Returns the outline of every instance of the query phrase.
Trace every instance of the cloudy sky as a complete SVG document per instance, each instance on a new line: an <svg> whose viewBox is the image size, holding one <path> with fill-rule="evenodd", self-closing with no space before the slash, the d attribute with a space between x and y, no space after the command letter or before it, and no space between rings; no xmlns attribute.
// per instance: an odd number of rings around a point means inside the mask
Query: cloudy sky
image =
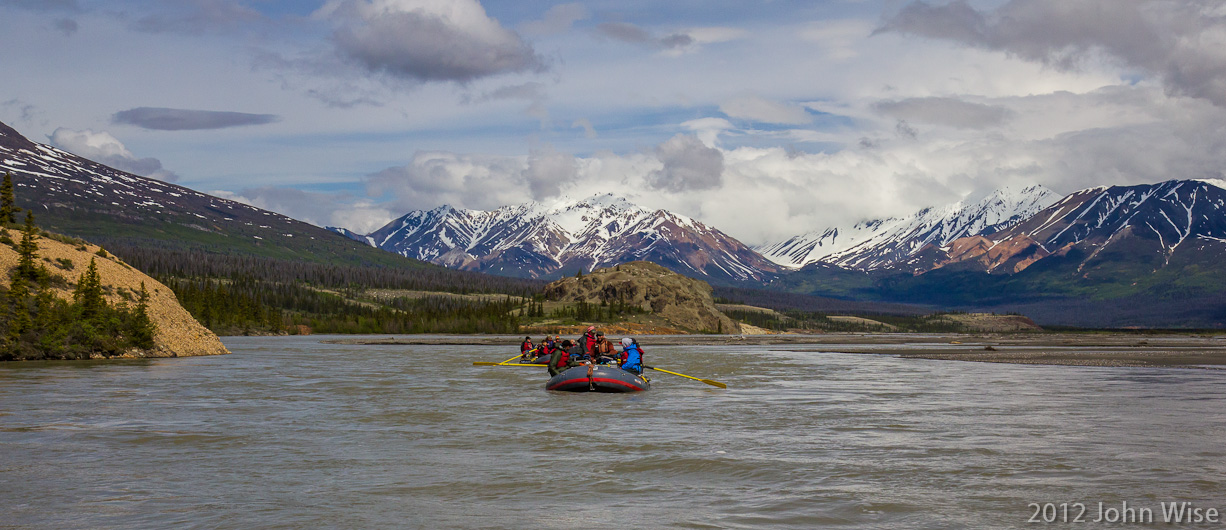
<svg viewBox="0 0 1226 530"><path fill-rule="evenodd" d="M689 214L753 245L823 227L972 198L1002 186L1040 183L1062 193L1096 185L1149 183L1175 178L1223 178L1226 165L1226 3L1214 0L806 0L599 0L572 2L510 0L0 0L0 119L29 137L130 171L269 208L309 222L367 232L410 210L449 205L479 209L614 191L642 205Z"/></svg>

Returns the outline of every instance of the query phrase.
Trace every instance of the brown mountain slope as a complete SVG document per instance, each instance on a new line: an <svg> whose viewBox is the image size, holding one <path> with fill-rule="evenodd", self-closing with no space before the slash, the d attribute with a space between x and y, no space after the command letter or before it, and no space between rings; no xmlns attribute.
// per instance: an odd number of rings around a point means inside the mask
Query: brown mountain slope
<svg viewBox="0 0 1226 530"><path fill-rule="evenodd" d="M68 279L71 285L66 289L53 289L58 298L72 300L72 289L93 258L97 266L108 303L116 304L123 300L131 304L143 281L150 296L148 313L157 327L153 350L145 352L134 350L127 357L172 357L225 354L229 353L217 336L197 322L178 302L172 291L164 285L124 263L113 255L97 256L100 247L90 244L69 244L43 237L37 240L40 262L53 273ZM0 243L0 271L9 271L18 264L18 253L11 247ZM20 239L20 233L14 230L0 229L15 241ZM0 284L8 286L10 282L9 274L0 274ZM132 298L125 300L123 294L127 294Z"/></svg>

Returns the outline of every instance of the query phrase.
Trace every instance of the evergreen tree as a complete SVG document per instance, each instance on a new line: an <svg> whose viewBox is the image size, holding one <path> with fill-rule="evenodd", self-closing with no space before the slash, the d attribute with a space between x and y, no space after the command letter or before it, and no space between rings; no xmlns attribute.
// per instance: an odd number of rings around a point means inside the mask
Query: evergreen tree
<svg viewBox="0 0 1226 530"><path fill-rule="evenodd" d="M10 342L18 342L23 334L31 329L33 323L29 310L29 303L30 293L25 279L18 276L13 279L8 295L8 330L7 337Z"/></svg>
<svg viewBox="0 0 1226 530"><path fill-rule="evenodd" d="M148 304L150 297L144 282L142 280L137 305L129 321L129 340L133 346L143 349L150 349L154 347L154 335L156 331L156 325L150 318L148 314Z"/></svg>
<svg viewBox="0 0 1226 530"><path fill-rule="evenodd" d="M0 184L0 223L16 223L15 214L21 210L15 204L15 199L14 188L10 171L6 171L2 184Z"/></svg>
<svg viewBox="0 0 1226 530"><path fill-rule="evenodd" d="M37 233L32 212L27 212L25 226L22 232L22 238L18 247L19 257L18 265L14 274L18 277L32 281L37 281L39 277L39 268L37 264L38 254Z"/></svg>
<svg viewBox="0 0 1226 530"><path fill-rule="evenodd" d="M80 306L82 318L89 320L98 317L106 306L100 279L95 261L92 257L87 269L81 276L74 293L74 303Z"/></svg>

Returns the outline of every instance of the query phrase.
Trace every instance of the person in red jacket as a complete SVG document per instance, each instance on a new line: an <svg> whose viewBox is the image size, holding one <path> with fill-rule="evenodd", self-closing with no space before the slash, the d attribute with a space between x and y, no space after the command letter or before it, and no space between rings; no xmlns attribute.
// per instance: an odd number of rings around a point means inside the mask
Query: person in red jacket
<svg viewBox="0 0 1226 530"><path fill-rule="evenodd" d="M580 344L585 352L591 357L594 352L597 340L594 326L589 326L583 336L580 340Z"/></svg>

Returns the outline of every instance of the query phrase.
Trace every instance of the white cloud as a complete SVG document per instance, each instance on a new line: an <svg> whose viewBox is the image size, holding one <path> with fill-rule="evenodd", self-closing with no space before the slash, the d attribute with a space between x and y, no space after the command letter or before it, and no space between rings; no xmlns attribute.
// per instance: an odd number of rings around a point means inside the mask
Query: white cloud
<svg viewBox="0 0 1226 530"><path fill-rule="evenodd" d="M98 132L91 130L73 130L60 127L48 137L52 144L60 148L78 155L126 172L170 182L178 181L178 175L165 169L157 158L139 158L130 151L114 136L104 131Z"/></svg>
<svg viewBox="0 0 1226 530"><path fill-rule="evenodd" d="M277 187L246 188L236 193L223 190L208 192L213 195L279 213L321 227L331 226L346 228L361 234L371 233L394 219L392 212L368 199L354 197L346 193L324 193L308 192L292 188Z"/></svg>
<svg viewBox="0 0 1226 530"><path fill-rule="evenodd" d="M684 128L694 132L696 137L705 145L709 147L717 146L719 135L729 130L735 130L736 128L732 123L725 119L721 118L701 118L684 122L680 125Z"/></svg>

